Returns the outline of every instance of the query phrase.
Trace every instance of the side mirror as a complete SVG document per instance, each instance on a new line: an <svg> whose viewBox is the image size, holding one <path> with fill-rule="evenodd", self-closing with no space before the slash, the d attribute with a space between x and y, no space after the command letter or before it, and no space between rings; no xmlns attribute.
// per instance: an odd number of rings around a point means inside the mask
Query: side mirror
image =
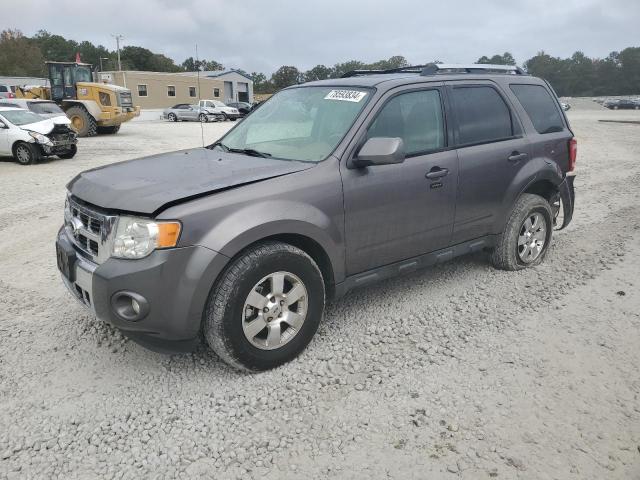
<svg viewBox="0 0 640 480"><path fill-rule="evenodd" d="M402 139L398 137L393 138L387 137L375 137L368 139L359 151L357 155L352 161L352 165L357 168L369 166L385 165L402 163L405 158L404 144Z"/></svg>
<svg viewBox="0 0 640 480"><path fill-rule="evenodd" d="M0 121L0 129L8 129L8 127L4 122Z"/></svg>

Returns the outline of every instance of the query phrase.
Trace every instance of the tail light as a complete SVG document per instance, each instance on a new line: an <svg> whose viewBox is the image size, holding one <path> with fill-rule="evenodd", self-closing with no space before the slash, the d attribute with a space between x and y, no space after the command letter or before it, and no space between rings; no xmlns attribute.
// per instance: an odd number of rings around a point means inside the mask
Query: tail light
<svg viewBox="0 0 640 480"><path fill-rule="evenodd" d="M569 162L568 169L569 173L574 171L576 166L577 152L577 141L574 136L569 142Z"/></svg>
<svg viewBox="0 0 640 480"><path fill-rule="evenodd" d="M15 94L11 92L8 93L8 98L16 98Z"/></svg>

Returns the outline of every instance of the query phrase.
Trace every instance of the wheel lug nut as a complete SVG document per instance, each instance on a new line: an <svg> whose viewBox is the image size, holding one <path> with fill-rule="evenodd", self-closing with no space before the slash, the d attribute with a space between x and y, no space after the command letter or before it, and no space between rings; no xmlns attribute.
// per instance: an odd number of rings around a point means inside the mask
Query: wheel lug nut
<svg viewBox="0 0 640 480"><path fill-rule="evenodd" d="M283 300L282 301L281 299L280 304L282 307L285 303L285 301Z"/></svg>
<svg viewBox="0 0 640 480"><path fill-rule="evenodd" d="M266 313L270 310L269 309L268 307L264 307L263 310L264 313Z"/></svg>
<svg viewBox="0 0 640 480"><path fill-rule="evenodd" d="M268 317L268 320L269 322L273 320L273 318L272 317Z"/></svg>

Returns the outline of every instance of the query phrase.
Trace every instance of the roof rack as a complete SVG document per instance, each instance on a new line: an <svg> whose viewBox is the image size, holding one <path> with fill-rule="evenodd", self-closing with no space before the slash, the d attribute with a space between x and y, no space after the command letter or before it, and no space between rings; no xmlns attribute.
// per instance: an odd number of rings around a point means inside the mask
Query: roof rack
<svg viewBox="0 0 640 480"><path fill-rule="evenodd" d="M343 74L341 78L346 78L360 76L382 74L405 73L418 73L422 76L426 76L445 73L482 73L493 74L498 73L524 75L526 74L520 67L507 65L479 64L433 64L409 66L383 70L366 69L349 71Z"/></svg>
<svg viewBox="0 0 640 480"><path fill-rule="evenodd" d="M509 74L524 75L525 73L520 67L509 65L483 64L429 64L421 71L421 75L426 76L441 73L502 73Z"/></svg>

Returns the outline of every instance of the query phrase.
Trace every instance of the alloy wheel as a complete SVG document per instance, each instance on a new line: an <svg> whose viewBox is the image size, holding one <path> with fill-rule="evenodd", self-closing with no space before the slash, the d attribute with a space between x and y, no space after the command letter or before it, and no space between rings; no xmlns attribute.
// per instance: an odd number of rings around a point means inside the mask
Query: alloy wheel
<svg viewBox="0 0 640 480"><path fill-rule="evenodd" d="M518 239L517 251L519 258L522 262L527 264L536 260L540 255L545 247L547 232L547 222L542 214L537 212L533 212L527 216L520 228Z"/></svg>
<svg viewBox="0 0 640 480"><path fill-rule="evenodd" d="M242 316L242 326L246 339L254 346L263 350L271 350L279 348L291 341L300 331L307 315L308 301L307 289L300 278L289 272L279 271L263 277L250 291L245 301Z"/></svg>

